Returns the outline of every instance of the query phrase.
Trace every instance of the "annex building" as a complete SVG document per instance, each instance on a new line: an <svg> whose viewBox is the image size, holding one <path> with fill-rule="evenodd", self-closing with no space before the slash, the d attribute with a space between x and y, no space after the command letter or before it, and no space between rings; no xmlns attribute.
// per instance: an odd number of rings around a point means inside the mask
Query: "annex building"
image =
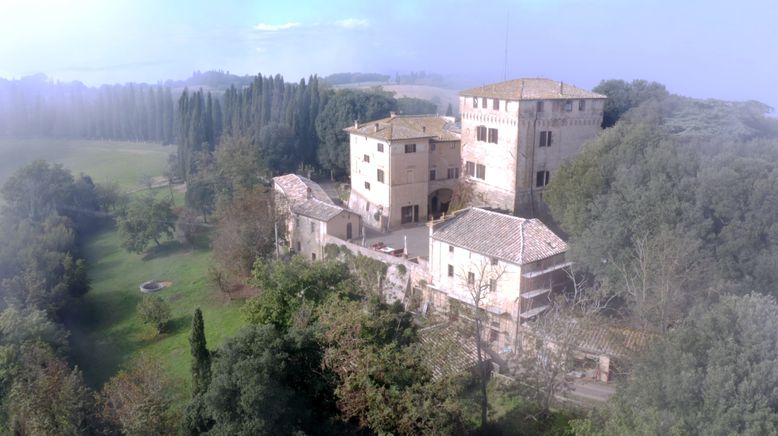
<svg viewBox="0 0 778 436"><path fill-rule="evenodd" d="M485 339L499 350L516 349L521 325L544 312L550 305L550 295L563 289L570 283L566 270L571 265L566 259L567 243L537 219L527 219L480 208L467 208L430 224L430 247L428 263L431 281L426 287L423 303L427 305L423 312L431 310L446 313L451 317L464 316L471 319L474 315L475 297L482 296L479 306L489 315L489 322L485 324Z"/></svg>

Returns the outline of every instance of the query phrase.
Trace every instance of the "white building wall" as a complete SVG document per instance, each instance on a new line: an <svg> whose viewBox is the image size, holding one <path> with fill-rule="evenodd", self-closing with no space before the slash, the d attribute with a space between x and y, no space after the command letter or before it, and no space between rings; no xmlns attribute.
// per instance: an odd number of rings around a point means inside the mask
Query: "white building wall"
<svg viewBox="0 0 778 436"><path fill-rule="evenodd" d="M366 136L350 134L351 194L348 203L348 208L362 216L364 225L380 229L387 218L390 204L390 191L389 180L391 172L390 167L391 162L388 143ZM378 169L384 170L384 182L379 182L377 178ZM378 151L379 144L383 144L383 152ZM369 183L369 190L364 184ZM369 162L364 159L367 155Z"/></svg>
<svg viewBox="0 0 778 436"><path fill-rule="evenodd" d="M294 216L294 236L292 240L292 249L298 254L310 260L318 260L323 259L323 242L325 238L327 228L326 223L315 219L300 215Z"/></svg>
<svg viewBox="0 0 778 436"><path fill-rule="evenodd" d="M482 269L486 271L488 276L496 276L501 273L497 281L497 288L494 294L509 297L510 301L519 298L521 290L521 266L497 259L497 264L493 265L490 257L439 241L430 237L430 249L429 266L433 284L437 288L449 291L463 301L473 304L467 286L467 277L469 272L474 273L477 282ZM449 275L449 265L453 267L453 277Z"/></svg>

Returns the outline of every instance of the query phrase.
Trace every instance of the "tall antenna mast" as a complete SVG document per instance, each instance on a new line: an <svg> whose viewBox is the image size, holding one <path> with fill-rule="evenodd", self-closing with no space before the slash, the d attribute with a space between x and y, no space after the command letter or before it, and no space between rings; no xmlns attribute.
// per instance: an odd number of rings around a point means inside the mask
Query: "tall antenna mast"
<svg viewBox="0 0 778 436"><path fill-rule="evenodd" d="M509 11L507 11L506 18L506 31L505 36L504 59L504 75L503 80L505 81L507 80L508 60L508 46L509 24Z"/></svg>

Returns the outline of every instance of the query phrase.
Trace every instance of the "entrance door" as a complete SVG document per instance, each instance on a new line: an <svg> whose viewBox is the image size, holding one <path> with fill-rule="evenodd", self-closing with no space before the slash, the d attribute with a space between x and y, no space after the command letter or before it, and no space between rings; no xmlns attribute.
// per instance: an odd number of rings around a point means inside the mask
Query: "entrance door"
<svg viewBox="0 0 778 436"><path fill-rule="evenodd" d="M432 197L430 204L431 212L433 214L437 214L435 213L439 212L438 207L438 199L437 195L436 195Z"/></svg>
<svg viewBox="0 0 778 436"><path fill-rule="evenodd" d="M406 206L401 208L401 224L404 224L409 223L413 221L413 206Z"/></svg>
<svg viewBox="0 0 778 436"><path fill-rule="evenodd" d="M352 223L350 222L348 222L346 228L346 239L348 240L352 239Z"/></svg>
<svg viewBox="0 0 778 436"><path fill-rule="evenodd" d="M413 220L414 222L418 222L419 220L419 207L418 205L414 205L413 208Z"/></svg>

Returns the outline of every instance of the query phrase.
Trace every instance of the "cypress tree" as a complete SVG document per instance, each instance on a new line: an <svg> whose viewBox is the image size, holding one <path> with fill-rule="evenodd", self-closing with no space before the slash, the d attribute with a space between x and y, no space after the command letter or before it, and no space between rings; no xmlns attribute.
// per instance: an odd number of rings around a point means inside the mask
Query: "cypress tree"
<svg viewBox="0 0 778 436"><path fill-rule="evenodd" d="M193 397L197 396L206 392L211 379L210 354L207 348L204 329L204 324L200 308L196 308L192 323L191 335L189 339L192 358L192 393Z"/></svg>

